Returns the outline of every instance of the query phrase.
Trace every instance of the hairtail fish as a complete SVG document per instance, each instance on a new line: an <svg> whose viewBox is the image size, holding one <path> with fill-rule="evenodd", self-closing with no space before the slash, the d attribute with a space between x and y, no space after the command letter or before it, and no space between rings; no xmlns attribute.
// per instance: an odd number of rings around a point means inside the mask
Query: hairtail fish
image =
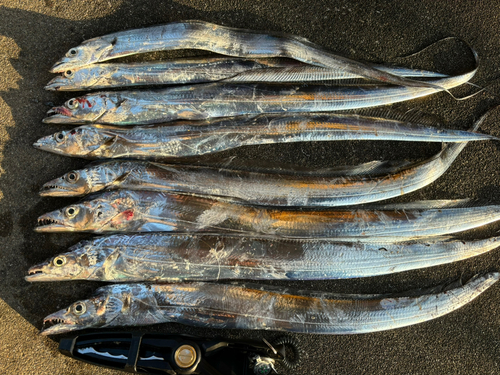
<svg viewBox="0 0 500 375"><path fill-rule="evenodd" d="M422 292L418 295L399 297L388 295L334 295L326 293L303 292L299 293L282 288L230 285L214 283L164 284L118 284L103 287L97 290L93 298L77 302L68 307L46 317L42 334L47 335L59 334L89 328L100 328L118 326L139 326L171 322L201 327L227 329L255 329L320 334L356 334L381 331L403 327L434 319L458 309L473 300L499 280L500 274L495 271L471 279L467 283L447 290Z"/></svg>
<svg viewBox="0 0 500 375"><path fill-rule="evenodd" d="M39 149L63 155L91 159L114 158L128 158L152 160L160 160L210 154L244 146L252 146L266 144L317 141L360 140L378 140L436 142L464 142L482 140L497 140L492 136L468 131L445 129L429 126L424 119L393 119L383 118L379 115L335 114L296 115L265 115L196 122L175 122L171 124L128 127L121 127L105 125L84 125L71 130L63 130L38 140L32 145ZM475 124L481 124L483 118Z"/></svg>
<svg viewBox="0 0 500 375"><path fill-rule="evenodd" d="M462 207L464 201L426 201L378 206L373 205L368 208L292 209L279 209L249 206L238 204L228 201L195 196L144 191L117 190L89 196L79 203L39 216L35 231L40 232L93 232L97 233L116 232L201 232L243 233L295 238L338 238L363 240L381 237L389 241L403 241L407 239L448 234L475 228L496 221L500 219L500 206L496 205L469 207Z"/></svg>
<svg viewBox="0 0 500 375"><path fill-rule="evenodd" d="M373 170L371 175L349 173L338 177L309 174L288 174L255 172L220 168L179 165L172 165L135 161L110 161L91 165L83 169L72 171L43 185L40 194L44 196L79 196L98 191L122 189L172 192L230 198L248 204L274 206L341 206L367 203L387 199L409 193L430 184L441 176L449 167L467 143L445 144L442 151L428 159L400 167L404 163L395 163L395 168L391 171L385 170L383 175L377 175L377 170ZM353 166L352 170L360 169L361 166Z"/></svg>
<svg viewBox="0 0 500 375"><path fill-rule="evenodd" d="M443 237L396 243L376 243L338 242L328 239L279 239L209 234L176 234L156 233L152 234L129 234L100 237L81 242L71 247L69 251L30 268L26 280L32 282L45 281L88 280L112 282L161 282L204 281L228 279L279 280L343 279L388 274L454 262L482 254L500 246L500 237L471 241L465 241Z"/></svg>

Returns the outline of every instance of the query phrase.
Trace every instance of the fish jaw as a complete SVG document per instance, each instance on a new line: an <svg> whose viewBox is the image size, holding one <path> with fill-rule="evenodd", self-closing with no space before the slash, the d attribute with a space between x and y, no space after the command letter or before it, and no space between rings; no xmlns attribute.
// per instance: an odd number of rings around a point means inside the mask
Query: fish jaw
<svg viewBox="0 0 500 375"><path fill-rule="evenodd" d="M81 193L65 188L57 183L57 180L53 180L44 184L39 191L39 195L42 197L72 197L82 195L85 193L83 192Z"/></svg>
<svg viewBox="0 0 500 375"><path fill-rule="evenodd" d="M65 77L61 75L62 76L57 76L50 80L44 88L46 90L52 91L56 91L60 90L61 87L67 87L68 85L69 80Z"/></svg>
<svg viewBox="0 0 500 375"><path fill-rule="evenodd" d="M81 280L86 278L82 274L82 272L74 271L74 267L71 269L60 269L50 266L50 262L47 261L31 267L28 271L28 275L24 279L29 282L51 282L55 281L76 280Z"/></svg>
<svg viewBox="0 0 500 375"><path fill-rule="evenodd" d="M39 195L43 197L70 197L81 196L88 193L90 191L86 185L78 185L74 184L70 185L66 183L63 178L59 178L50 181L44 184L39 191Z"/></svg>
<svg viewBox="0 0 500 375"><path fill-rule="evenodd" d="M48 262L44 262L30 268L28 271L28 275L26 277L25 275L25 280L29 282L48 281L54 281L61 280L61 276L55 277L53 276L48 273L45 272L46 267L50 264Z"/></svg>
<svg viewBox="0 0 500 375"><path fill-rule="evenodd" d="M70 110L63 106L57 106L59 107L54 107L47 112L47 117L42 120L43 123L52 124L73 124L80 125L88 123L85 120L74 117Z"/></svg>
<svg viewBox="0 0 500 375"><path fill-rule="evenodd" d="M45 151L65 156L75 156L69 153L64 149L60 148L54 140L54 135L49 135L51 136L46 136L39 139L34 143L32 145L34 148ZM76 156L80 156L81 155L76 155Z"/></svg>
<svg viewBox="0 0 500 375"><path fill-rule="evenodd" d="M68 224L62 212L58 210L51 212L40 216L37 221L37 225L34 230L39 233L65 232L71 231L75 231L75 229L72 225Z"/></svg>
<svg viewBox="0 0 500 375"><path fill-rule="evenodd" d="M53 325L48 328L43 328L40 334L45 335L51 335L60 334L83 329L87 328L87 326L78 324L71 316L66 309L63 309L46 317L43 322L44 327L48 323Z"/></svg>
<svg viewBox="0 0 500 375"><path fill-rule="evenodd" d="M33 147L38 149L45 150L45 149L47 146L47 137L42 137L32 144ZM49 149L52 150L52 148Z"/></svg>

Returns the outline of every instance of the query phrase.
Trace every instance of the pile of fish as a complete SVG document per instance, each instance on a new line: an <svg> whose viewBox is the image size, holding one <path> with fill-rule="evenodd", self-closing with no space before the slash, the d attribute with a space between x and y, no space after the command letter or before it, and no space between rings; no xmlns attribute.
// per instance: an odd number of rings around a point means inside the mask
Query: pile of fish
<svg viewBox="0 0 500 375"><path fill-rule="evenodd" d="M57 154L90 159L104 159L45 183L40 192L42 196L71 197L88 195L79 202L41 216L35 230L42 233L75 231L109 234L77 243L66 252L29 269L27 281L93 280L120 283L100 288L95 296L45 318L43 334L54 334L87 328L176 322L214 328L264 329L325 334L346 334L372 332L407 326L435 318L465 305L500 279L498 272L479 275L463 285L440 287L403 296L379 295L337 295L251 284L224 284L219 280L306 280L368 277L445 264L483 254L499 246L500 236L467 242L451 235L500 220L500 205L476 206L465 200L424 201L401 204L368 204L412 192L433 182L446 172L468 142L498 139L477 132L485 116L472 125L470 131L442 129L421 118L386 118L372 114L336 112L399 102L445 91L469 82L476 70L455 77L429 71L364 64L330 53L303 38L223 27L200 21L189 21L111 34L91 39L72 49L51 69L61 74L46 85L46 90L71 91L118 88L122 91L98 91L74 98L49 111L44 123L81 125L41 138L33 146ZM440 153L420 162L376 161L355 166L320 170L288 171L271 167L250 170L180 163L181 158L211 154L244 146L282 143L341 140L386 140L443 143ZM141 63L106 63L112 59L141 53L194 48L226 56Z"/></svg>

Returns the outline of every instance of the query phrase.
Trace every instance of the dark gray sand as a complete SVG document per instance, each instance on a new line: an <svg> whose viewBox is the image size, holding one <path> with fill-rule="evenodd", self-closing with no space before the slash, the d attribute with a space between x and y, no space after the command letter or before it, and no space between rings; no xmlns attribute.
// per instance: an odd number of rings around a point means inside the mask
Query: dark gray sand
<svg viewBox="0 0 500 375"><path fill-rule="evenodd" d="M44 92L43 86L52 76L47 70L70 48L89 38L116 31L188 19L199 19L230 26L291 33L303 36L339 54L360 60L434 69L453 74L472 68L470 53L457 42L442 42L415 56L402 58L448 36L458 36L475 48L480 58L480 69L472 81L495 92L499 91L500 12L496 1L471 2L466 0L444 1L299 1L112 1L108 0L38 1L23 2L2 0L0 10L0 284L0 348L0 373L61 374L104 374L109 372L68 360L57 353L55 342L35 334L41 327L43 317L80 299L87 298L99 284L78 282L29 285L23 278L30 266L64 250L86 236L65 234L42 235L33 232L36 218L43 213L68 204L74 200L41 199L36 192L43 183L72 169L82 167L86 161L61 157L35 150L31 145L39 137L55 132L58 127L41 124L41 120L49 108L70 98L72 94ZM305 350L303 365L294 374L499 374L500 338L499 334L500 286L495 285L470 305L437 320L393 331L353 336L327 336L293 335ZM281 160L303 166L322 167L381 159L420 159L434 154L440 145L387 142L340 142L247 148L223 154L250 161ZM500 203L499 144L492 142L469 144L448 172L439 180L426 188L403 197L402 201L427 199L470 198L489 203ZM436 285L490 270L499 270L497 250L487 255L450 265L388 276L360 280L288 283L296 288L356 293L397 292ZM426 98L393 106L397 112L418 109L444 118L452 128L467 129L481 114L499 104L499 99L484 93L460 102L444 92ZM281 335L269 332L220 331L166 324L148 329L169 332L237 338L272 339ZM480 130L500 137L498 122L500 110L491 114ZM464 234L464 238L493 236L500 228L498 223L473 233ZM456 94L460 96L470 94L474 89L460 89ZM148 56L154 58L181 55L177 53Z"/></svg>

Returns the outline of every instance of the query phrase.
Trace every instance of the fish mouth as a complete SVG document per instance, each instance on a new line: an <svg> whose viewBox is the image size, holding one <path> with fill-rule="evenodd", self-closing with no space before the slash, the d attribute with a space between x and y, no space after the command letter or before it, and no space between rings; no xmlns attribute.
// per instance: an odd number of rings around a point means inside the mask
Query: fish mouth
<svg viewBox="0 0 500 375"><path fill-rule="evenodd" d="M34 143L33 142L33 147L34 147L38 149L43 149L44 143L40 141L43 141L41 140L46 138L43 138L42 138L40 139Z"/></svg>
<svg viewBox="0 0 500 375"><path fill-rule="evenodd" d="M29 275L25 276L25 280L29 282L44 281L52 281L56 279L52 278L43 271L43 268L48 264L44 263L42 264L36 265L32 267L28 270L28 274Z"/></svg>
<svg viewBox="0 0 500 375"><path fill-rule="evenodd" d="M53 91L57 91L61 89L63 86L63 90L67 90L70 88L68 84L68 80L66 77L62 76L57 76L50 80L44 88L46 90Z"/></svg>
<svg viewBox="0 0 500 375"><path fill-rule="evenodd" d="M73 231L73 228L66 224L61 220L54 218L55 214L45 214L38 218L36 226L34 230L39 233L48 232L60 232Z"/></svg>
<svg viewBox="0 0 500 375"><path fill-rule="evenodd" d="M81 194L68 187L63 186L55 184L52 180L42 186L38 194L43 197L71 197L76 196Z"/></svg>
<svg viewBox="0 0 500 375"><path fill-rule="evenodd" d="M55 107L50 109L47 113L47 117L42 120L43 123L52 124L85 124L86 121L73 117L72 111L63 106Z"/></svg>
<svg viewBox="0 0 500 375"><path fill-rule="evenodd" d="M61 310L57 312L46 317L43 322L43 327L40 334L45 335L49 335L60 334L69 332L85 328L84 326L76 324L75 322L70 319L63 317L68 312L65 310Z"/></svg>
<svg viewBox="0 0 500 375"><path fill-rule="evenodd" d="M50 109L47 113L47 117L50 117L59 114L70 117L72 117L72 112L67 108L63 106L57 106L59 107L54 107Z"/></svg>
<svg viewBox="0 0 500 375"><path fill-rule="evenodd" d="M56 143L54 141L54 135L46 137L42 137L32 144L33 147L37 149L53 153L60 155L70 156L74 156L65 151L65 149L58 148Z"/></svg>

